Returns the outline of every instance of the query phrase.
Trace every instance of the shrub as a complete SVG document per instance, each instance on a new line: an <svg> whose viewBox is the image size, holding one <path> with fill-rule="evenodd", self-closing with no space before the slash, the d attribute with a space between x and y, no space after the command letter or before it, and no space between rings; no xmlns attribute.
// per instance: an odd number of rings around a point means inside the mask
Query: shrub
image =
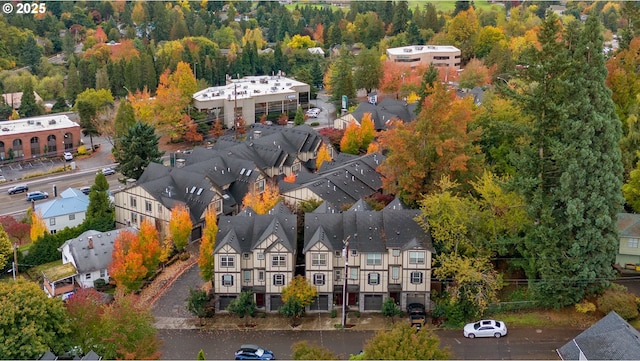
<svg viewBox="0 0 640 361"><path fill-rule="evenodd" d="M354 313L355 317L360 318L361 316L361 314L359 310L356 310Z"/></svg>
<svg viewBox="0 0 640 361"><path fill-rule="evenodd" d="M596 305L591 302L585 300L575 305L575 308L577 312L585 314L587 313L596 311Z"/></svg>
<svg viewBox="0 0 640 361"><path fill-rule="evenodd" d="M87 150L85 145L82 145L77 148L77 154L80 155L85 155L87 154Z"/></svg>
<svg viewBox="0 0 640 361"><path fill-rule="evenodd" d="M399 315L403 313L402 312L400 308L395 304L395 300L393 298L389 297L383 302L382 309L382 315L386 317L400 316Z"/></svg>
<svg viewBox="0 0 640 361"><path fill-rule="evenodd" d="M606 290L597 300L597 309L602 313L607 314L611 311L615 311L621 317L626 320L633 319L639 315L638 308L635 295L627 291L626 287L619 286L617 287L612 287Z"/></svg>
<svg viewBox="0 0 640 361"><path fill-rule="evenodd" d="M106 284L106 281L103 279L102 278L94 280L94 288L99 291L101 291L105 288Z"/></svg>
<svg viewBox="0 0 640 361"><path fill-rule="evenodd" d="M332 309L330 314L331 318L336 318L337 316L337 311L336 309Z"/></svg>

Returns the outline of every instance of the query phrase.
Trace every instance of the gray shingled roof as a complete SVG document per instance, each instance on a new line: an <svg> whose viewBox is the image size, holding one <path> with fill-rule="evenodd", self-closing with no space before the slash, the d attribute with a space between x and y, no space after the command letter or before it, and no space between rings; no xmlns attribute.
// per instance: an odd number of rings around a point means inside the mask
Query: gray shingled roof
<svg viewBox="0 0 640 361"><path fill-rule="evenodd" d="M640 215L636 214L624 213L619 213L617 216L617 226L620 237L640 237Z"/></svg>
<svg viewBox="0 0 640 361"><path fill-rule="evenodd" d="M93 230L86 231L76 238L68 240L57 250L61 251L67 244L73 257L78 273L87 273L107 268L111 264L114 242L117 236L122 230L128 230L137 234L137 229L129 227L105 232L101 232ZM89 237L93 240L90 247Z"/></svg>
<svg viewBox="0 0 640 361"><path fill-rule="evenodd" d="M219 220L218 231L214 252L216 252L226 244L230 245L240 253L244 253L251 252L257 244L261 242L268 236L272 234L276 235L282 242L285 247L295 254L296 247L297 223L295 215L278 212L274 214L259 215L251 210L246 210L234 216L221 216Z"/></svg>
<svg viewBox="0 0 640 361"><path fill-rule="evenodd" d="M387 129L387 122L393 119L398 119L404 122L409 122L415 119L415 105L407 105L405 102L388 98L384 98L381 102L376 105L371 104L367 102L361 102L355 110L350 114L361 123L364 113L370 113L376 130L382 130Z"/></svg>
<svg viewBox="0 0 640 361"><path fill-rule="evenodd" d="M430 235L423 230L415 220L416 216L421 212L417 210L404 210L384 209L380 211L348 211L341 213L324 213L314 212L305 214L304 245L304 252L318 242L326 244L329 249L334 250L342 249L342 242L350 234L350 248L362 252L383 252L390 248L423 248L434 252Z"/></svg>
<svg viewBox="0 0 640 361"><path fill-rule="evenodd" d="M581 351L587 360L636 360L640 359L640 333L617 314L614 310L557 350L559 356L564 360L579 360Z"/></svg>

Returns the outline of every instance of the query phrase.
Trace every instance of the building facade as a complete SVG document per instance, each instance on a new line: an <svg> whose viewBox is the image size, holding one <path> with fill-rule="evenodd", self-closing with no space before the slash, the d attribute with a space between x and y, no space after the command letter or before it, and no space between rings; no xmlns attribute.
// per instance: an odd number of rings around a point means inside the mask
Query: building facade
<svg viewBox="0 0 640 361"><path fill-rule="evenodd" d="M57 233L58 230L62 230L67 227L71 228L79 225L84 222L86 215L86 211L89 204L89 197L77 189L69 188L60 193L60 198L53 199L45 202L39 203L35 205L35 211L39 213L45 223L48 231L52 234Z"/></svg>
<svg viewBox="0 0 640 361"><path fill-rule="evenodd" d="M415 67L419 65L427 65L432 64L436 67L454 69L459 70L461 63L461 51L457 48L453 46L423 45L412 45L408 46L387 49L386 53L388 60L399 63Z"/></svg>
<svg viewBox="0 0 640 361"><path fill-rule="evenodd" d="M60 156L66 151L74 152L81 143L81 128L79 124L72 120L66 115L56 115L41 116L0 122L0 160L19 160L50 156Z"/></svg>
<svg viewBox="0 0 640 361"><path fill-rule="evenodd" d="M310 97L310 85L293 79L278 75L276 76L252 76L239 79L229 79L227 85L208 88L193 94L193 106L200 111L208 111L212 119L221 119L228 129L235 126L235 120L242 117L246 125L254 124L263 115L287 113L294 114L298 107L308 108Z"/></svg>

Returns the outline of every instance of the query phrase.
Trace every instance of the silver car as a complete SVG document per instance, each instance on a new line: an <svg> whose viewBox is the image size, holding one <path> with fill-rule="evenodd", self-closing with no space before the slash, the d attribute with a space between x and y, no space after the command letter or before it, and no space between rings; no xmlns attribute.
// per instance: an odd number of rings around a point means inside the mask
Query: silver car
<svg viewBox="0 0 640 361"><path fill-rule="evenodd" d="M465 325L463 331L464 336L469 338L482 337L494 337L499 338L507 335L507 328L506 324L502 321L490 320L481 320L477 322L471 323Z"/></svg>

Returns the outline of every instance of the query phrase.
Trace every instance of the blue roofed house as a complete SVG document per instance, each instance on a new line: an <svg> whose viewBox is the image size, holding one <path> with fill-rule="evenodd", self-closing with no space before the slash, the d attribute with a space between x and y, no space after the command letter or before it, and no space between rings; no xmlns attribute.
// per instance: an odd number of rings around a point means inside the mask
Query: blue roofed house
<svg viewBox="0 0 640 361"><path fill-rule="evenodd" d="M640 332L628 323L613 310L610 313L571 340L560 348L556 350L559 356L563 360L640 360Z"/></svg>
<svg viewBox="0 0 640 361"><path fill-rule="evenodd" d="M72 188L68 188L60 194L60 198L53 199L45 202L40 203L35 205L35 211L38 212L44 221L48 231L53 234L67 227L74 227L82 223L85 219L87 210L89 203L89 197L77 189Z"/></svg>

